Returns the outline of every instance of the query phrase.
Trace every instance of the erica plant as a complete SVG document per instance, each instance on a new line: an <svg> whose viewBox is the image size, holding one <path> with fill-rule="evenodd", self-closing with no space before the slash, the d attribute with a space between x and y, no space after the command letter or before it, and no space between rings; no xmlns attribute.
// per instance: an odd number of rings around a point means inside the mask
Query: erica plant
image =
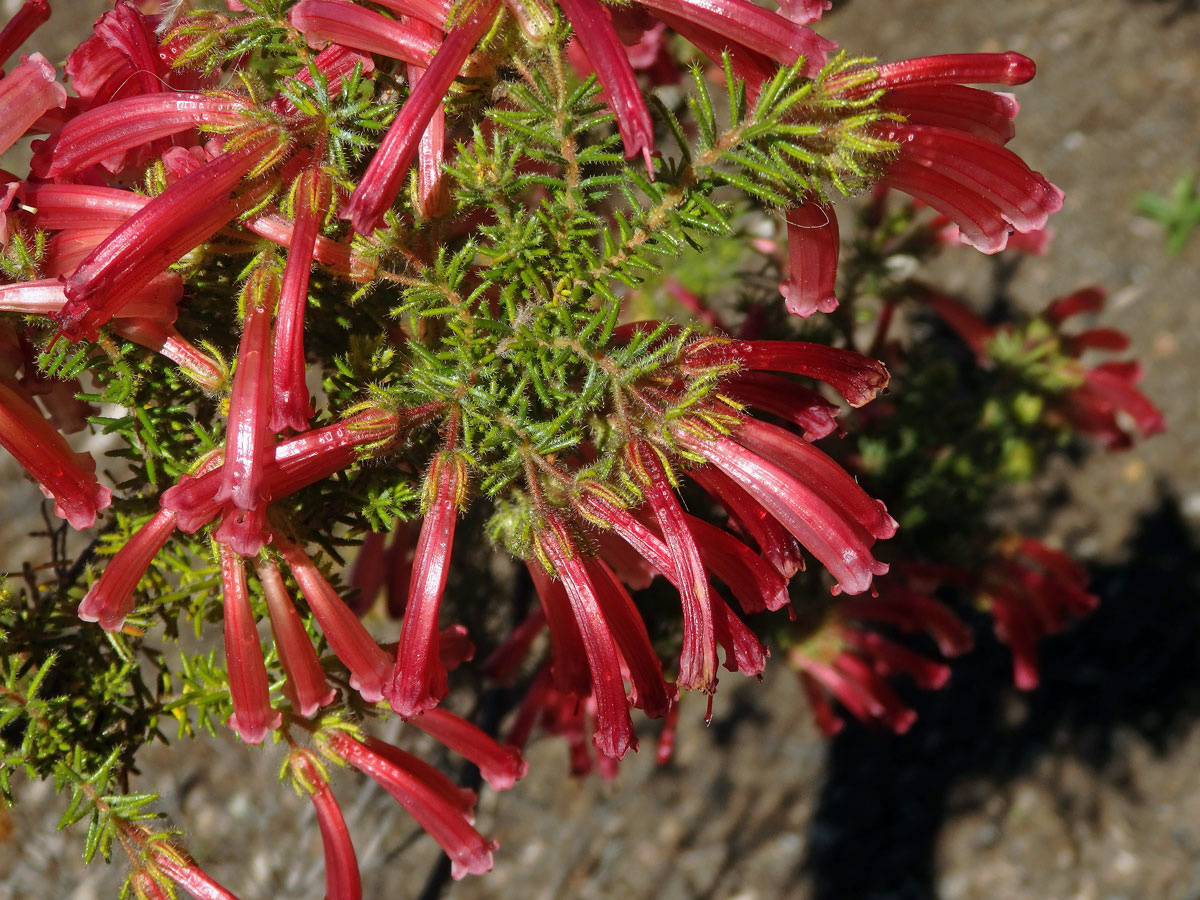
<svg viewBox="0 0 1200 900"><path fill-rule="evenodd" d="M566 739L573 772L609 772L650 733L667 756L677 715L709 711L721 670L757 677L772 656L801 677L820 727L832 733L849 717L903 732L915 717L889 685L896 674L937 689L973 637L955 609L984 608L1012 651L1017 686L1037 685L1036 641L1094 606L1079 565L1034 537L1002 533L985 514L997 495L1079 434L1118 449L1163 427L1132 362L1090 359L1126 349L1122 334L1068 323L1103 304L1096 289L1056 300L1041 315L990 320L919 278L923 263L940 252L1042 251L1063 193L1010 150L1017 100L979 85L1023 85L1035 64L1015 52L885 61L850 55L813 30L829 2L792 0L773 10L742 0L560 0L232 0L222 9L148 3L109 10L59 70L36 52L9 64L0 84L0 147L34 136L28 174L3 173L3 283L0 287L0 444L40 486L61 520L46 555L3 584L0 791L14 799L13 772L55 781L73 794L65 824L87 819L85 856L125 851L134 896L233 897L201 870L136 768L139 749L162 738L228 729L281 759L283 777L313 804L325 852L328 898L362 896L353 840L335 795L349 768L381 784L451 857L454 877L487 872L498 844L473 828L474 793L376 733L376 721L394 715L476 765L492 789L507 790L527 771L519 749L539 731ZM45 0L29 0L0 35L0 55L10 55L51 13ZM483 691L498 685L510 713L487 731L473 723ZM104 454L79 453L68 434L104 434ZM59 531L84 531L78 551Z"/></svg>

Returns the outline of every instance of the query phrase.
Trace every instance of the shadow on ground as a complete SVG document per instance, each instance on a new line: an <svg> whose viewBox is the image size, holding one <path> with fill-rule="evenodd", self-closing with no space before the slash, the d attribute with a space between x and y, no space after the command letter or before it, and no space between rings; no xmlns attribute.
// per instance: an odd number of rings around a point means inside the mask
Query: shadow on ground
<svg viewBox="0 0 1200 900"><path fill-rule="evenodd" d="M936 847L946 820L964 811L954 800L962 783L976 781L995 787L1027 774L1046 753L1072 758L1111 782L1134 789L1116 738L1120 731L1130 728L1162 757L1200 714L1200 585L1200 552L1173 499L1163 493L1159 505L1139 522L1125 565L1093 568L1093 588L1103 598L1100 608L1071 632L1041 645L1042 687L1029 697L1013 696L1007 651L989 639L958 665L948 690L912 697L920 716L911 734L896 739L852 727L832 741L826 778L809 832L809 854L805 865L815 900L927 900L939 896ZM1054 803L1062 816L1084 814L1064 792Z"/></svg>

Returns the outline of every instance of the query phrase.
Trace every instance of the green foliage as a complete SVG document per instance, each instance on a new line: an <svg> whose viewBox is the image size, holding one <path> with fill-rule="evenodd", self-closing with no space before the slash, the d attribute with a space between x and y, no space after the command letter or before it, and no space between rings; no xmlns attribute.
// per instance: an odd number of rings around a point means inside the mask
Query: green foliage
<svg viewBox="0 0 1200 900"><path fill-rule="evenodd" d="M1198 186L1198 176L1194 171L1180 176L1173 186L1169 195L1164 196L1147 191L1139 193L1135 198L1135 205L1139 213L1162 226L1166 233L1167 252L1173 256L1180 254L1186 246L1193 232L1200 224L1200 190Z"/></svg>

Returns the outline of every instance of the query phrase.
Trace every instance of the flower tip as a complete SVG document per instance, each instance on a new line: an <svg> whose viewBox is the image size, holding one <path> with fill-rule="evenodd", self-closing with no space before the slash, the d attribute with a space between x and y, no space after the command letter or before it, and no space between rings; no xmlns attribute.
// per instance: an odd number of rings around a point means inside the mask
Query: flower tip
<svg viewBox="0 0 1200 900"><path fill-rule="evenodd" d="M1006 65L1004 71L1004 79L1002 83L1009 85L1020 85L1032 80L1036 73L1036 64L1032 59L1017 52L1010 51L1004 54Z"/></svg>
<svg viewBox="0 0 1200 900"><path fill-rule="evenodd" d="M126 611L109 608L110 600L108 593L98 590L100 584L96 583L81 602L77 610L77 614L80 620L89 623L98 623L104 632L113 633L120 632L124 626Z"/></svg>
<svg viewBox="0 0 1200 900"><path fill-rule="evenodd" d="M239 719L237 713L232 713L226 721L226 725L237 734L246 744L257 745L262 743L269 732L278 729L282 723L282 716L278 711L270 710L269 714L262 721L258 721L258 715L247 717L252 720L243 724Z"/></svg>
<svg viewBox="0 0 1200 900"><path fill-rule="evenodd" d="M493 852L499 848L498 842L492 841L486 841L468 856L452 855L452 866L451 875L454 880L460 880L469 875L480 875L485 874L493 868Z"/></svg>

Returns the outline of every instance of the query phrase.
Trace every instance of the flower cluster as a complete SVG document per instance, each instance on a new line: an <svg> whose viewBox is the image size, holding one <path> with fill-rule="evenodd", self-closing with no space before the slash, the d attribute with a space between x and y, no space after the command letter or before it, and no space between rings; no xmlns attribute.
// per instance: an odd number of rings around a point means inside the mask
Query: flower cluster
<svg viewBox="0 0 1200 900"><path fill-rule="evenodd" d="M971 577L904 564L904 492L885 495L870 456L832 440L900 417L874 401L912 367L886 340L899 291L883 292L875 341L860 349L846 309L865 299L862 276L848 279L834 197L870 190L904 192L942 215L912 245L957 239L987 253L1040 239L1063 194L1010 150L1016 100L969 84L1024 84L1034 63L1016 53L954 55L885 63L845 55L813 29L829 2L789 0L773 10L745 0L462 0L304 0L274 4L229 2L223 13L116 4L66 60L65 77L34 53L0 79L0 150L33 134L30 172L1 175L0 440L74 529L98 528L97 548L42 589L101 629L123 662L191 622L199 635L220 621L225 656L165 658L155 691L118 681L141 677L126 664L112 680L188 731L222 721L247 745L286 744L285 775L313 804L325 851L327 897L362 896L352 836L335 798L329 766L354 768L386 789L451 857L454 878L488 871L496 845L472 827L476 796L406 751L371 735L366 723L392 713L476 765L491 788L505 790L526 773L519 751L538 727L567 740L573 771L611 771L638 743L632 709L665 723L658 756L668 756L684 691L700 692L711 710L720 668L757 678L775 645L798 671L825 732L843 725L831 698L857 718L903 732L914 719L886 681L901 673L927 689L943 685L951 670L884 631L928 635L945 658L969 650L972 635L935 593L938 583L968 587L1013 651L1019 687L1034 685L1033 644L1094 604L1075 565L1033 540L1002 544ZM1066 336L1058 326L1099 303L1085 292L1057 302L1024 332L987 325L958 302L910 285L905 294L943 318L985 360L1013 365L1042 387L1053 415L1114 445L1127 443L1126 413L1144 435L1162 427L1130 364L1081 365L1084 351L1124 347L1104 328ZM72 788L95 817L93 848L119 841L135 865L128 884L138 896L227 896L169 836L151 834L86 781ZM759 252L766 294L711 306L687 271L706 246ZM505 745L445 706L486 677L518 690ZM0 56L11 53L50 14L46 0L29 0L0 35ZM63 437L89 424L119 441L112 473ZM515 590L500 592L478 532L519 563ZM121 746L87 763L128 777L138 746ZM667 82L688 85L677 105L648 92ZM371 614L382 589L399 627ZM850 268L874 264L861 247Z"/></svg>

